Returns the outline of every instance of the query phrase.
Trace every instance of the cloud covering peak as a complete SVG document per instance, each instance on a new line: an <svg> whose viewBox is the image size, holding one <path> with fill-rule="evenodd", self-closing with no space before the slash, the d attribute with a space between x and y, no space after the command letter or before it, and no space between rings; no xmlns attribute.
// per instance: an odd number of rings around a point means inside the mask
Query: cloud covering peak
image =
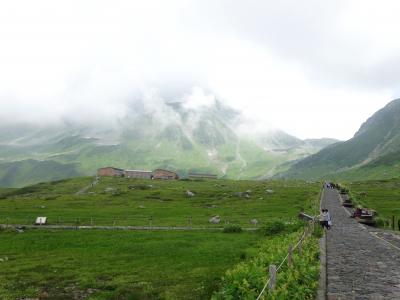
<svg viewBox="0 0 400 300"><path fill-rule="evenodd" d="M396 13L400 7L397 1L385 1L378 4L374 1L337 1L328 3L319 1L208 1L22 1L5 1L0 4L0 39L3 45L0 49L0 119L12 121L57 122L65 118L80 120L113 120L125 117L138 99L147 101L149 108L158 106L158 101L166 102L185 101L187 107L198 109L218 99L242 111L246 117L256 121L262 127L277 127L302 138L329 136L343 139L350 137L367 117L392 99L398 97L400 91L396 81L400 74L400 26Z"/></svg>

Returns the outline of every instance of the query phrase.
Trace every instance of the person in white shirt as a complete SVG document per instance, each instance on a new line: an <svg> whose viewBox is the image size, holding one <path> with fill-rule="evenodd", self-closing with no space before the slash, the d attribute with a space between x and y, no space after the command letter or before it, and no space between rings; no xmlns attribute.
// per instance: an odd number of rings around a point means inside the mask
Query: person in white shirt
<svg viewBox="0 0 400 300"><path fill-rule="evenodd" d="M320 225L324 228L325 228L329 230L330 228L329 221L330 223L330 215L327 209L323 209L322 208L321 213L319 216Z"/></svg>

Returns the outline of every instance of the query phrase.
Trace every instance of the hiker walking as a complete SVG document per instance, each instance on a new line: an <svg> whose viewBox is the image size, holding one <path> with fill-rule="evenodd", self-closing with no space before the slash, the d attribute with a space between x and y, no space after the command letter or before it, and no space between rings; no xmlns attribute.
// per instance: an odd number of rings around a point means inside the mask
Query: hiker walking
<svg viewBox="0 0 400 300"><path fill-rule="evenodd" d="M327 209L323 209L322 208L321 213L318 217L319 217L320 224L322 228L330 229L329 220L330 222L330 217L329 213Z"/></svg>
<svg viewBox="0 0 400 300"><path fill-rule="evenodd" d="M327 229L330 230L332 225L332 220L329 212L328 209L325 209L327 216L328 223L327 224Z"/></svg>

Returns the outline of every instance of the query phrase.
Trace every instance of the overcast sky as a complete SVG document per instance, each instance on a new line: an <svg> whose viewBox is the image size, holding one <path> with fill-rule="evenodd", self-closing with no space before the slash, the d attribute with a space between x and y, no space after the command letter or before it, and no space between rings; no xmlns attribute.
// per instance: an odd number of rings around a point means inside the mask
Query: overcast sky
<svg viewBox="0 0 400 300"><path fill-rule="evenodd" d="M75 1L5 0L0 2L0 118L15 121L54 121L67 116L82 118L116 118L126 116L128 104L142 95L151 103L150 95L170 101L190 98L195 106L207 105L217 98L238 109L264 127L276 127L301 138L332 137L347 140L371 114L400 95L399 81L400 75L400 1L338 1L199 0L195 1L152 0L132 1Z"/></svg>

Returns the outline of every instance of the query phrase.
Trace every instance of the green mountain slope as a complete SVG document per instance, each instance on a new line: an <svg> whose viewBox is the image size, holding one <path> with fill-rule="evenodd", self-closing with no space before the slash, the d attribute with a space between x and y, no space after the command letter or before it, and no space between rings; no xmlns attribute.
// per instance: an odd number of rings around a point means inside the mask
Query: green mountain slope
<svg viewBox="0 0 400 300"><path fill-rule="evenodd" d="M95 174L97 167L112 166L129 169L146 169L165 168L175 170L183 177L191 172L210 172L225 178L242 179L269 177L279 170L284 170L289 166L281 164L296 160L317 152L329 142L325 141L303 141L280 131L270 131L260 136L245 136L237 134L235 128L241 116L238 112L217 102L211 106L193 109L180 102L174 102L149 110L139 105L135 106L130 117L118 120L112 125L84 125L72 123L60 124L53 126L30 126L26 125L0 126L0 162L9 164L0 166L0 171L5 174L14 163L18 173L13 180L8 180L6 175L0 178L0 186L21 186L30 183L51 179L46 172L32 173L32 168L22 167L22 161L33 160L43 168L46 161L54 167L54 175L49 168L48 173L57 178L63 173L69 176Z"/></svg>
<svg viewBox="0 0 400 300"><path fill-rule="evenodd" d="M0 180L1 186L11 187L16 187L28 185L42 181L49 181L79 176L79 166L75 164L62 164L57 162L51 161L24 160L20 161L0 164Z"/></svg>
<svg viewBox="0 0 400 300"><path fill-rule="evenodd" d="M280 174L280 176L295 178L352 178L356 179L379 178L383 176L392 176L399 162L400 140L400 98L393 101L370 117L360 128L353 138L345 142L338 143L328 146L319 152L304 159L294 164L287 172Z"/></svg>

